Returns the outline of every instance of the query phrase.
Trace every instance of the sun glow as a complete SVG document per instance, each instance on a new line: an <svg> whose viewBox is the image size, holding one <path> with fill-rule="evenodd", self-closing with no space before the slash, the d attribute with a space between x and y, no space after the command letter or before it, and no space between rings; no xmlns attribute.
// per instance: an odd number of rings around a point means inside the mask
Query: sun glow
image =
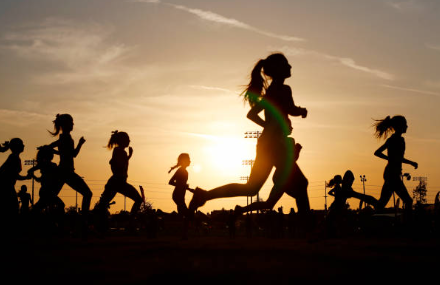
<svg viewBox="0 0 440 285"><path fill-rule="evenodd" d="M253 159L255 155L255 142L251 142L244 139L230 138L219 137L208 146L204 147L204 152L209 160L209 164L215 169L223 174L232 175L236 174L238 176L243 170L243 160Z"/></svg>

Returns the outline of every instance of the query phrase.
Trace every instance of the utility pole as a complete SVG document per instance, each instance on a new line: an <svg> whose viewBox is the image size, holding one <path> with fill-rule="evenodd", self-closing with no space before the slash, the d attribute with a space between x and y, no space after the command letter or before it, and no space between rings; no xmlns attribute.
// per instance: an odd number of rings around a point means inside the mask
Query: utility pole
<svg viewBox="0 0 440 285"><path fill-rule="evenodd" d="M327 208L328 210L327 205L327 193L326 188L327 190L327 184L325 180L324 185L325 192L324 190L325 204L325 212L327 215Z"/></svg>
<svg viewBox="0 0 440 285"><path fill-rule="evenodd" d="M30 160L25 160L25 165L31 165L33 167L35 166L36 162L35 158ZM32 193L31 197L32 205L34 204L34 177L32 177Z"/></svg>
<svg viewBox="0 0 440 285"><path fill-rule="evenodd" d="M363 183L363 193L365 196L365 183L367 180L365 176L366 175L360 175L361 182ZM365 203L363 203L364 207L365 209Z"/></svg>

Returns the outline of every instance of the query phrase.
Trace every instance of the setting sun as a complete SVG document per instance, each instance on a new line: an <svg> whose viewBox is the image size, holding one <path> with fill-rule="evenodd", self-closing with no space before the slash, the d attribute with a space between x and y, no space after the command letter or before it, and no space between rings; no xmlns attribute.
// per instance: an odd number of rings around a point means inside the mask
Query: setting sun
<svg viewBox="0 0 440 285"><path fill-rule="evenodd" d="M239 173L243 170L243 160L250 159L255 156L255 142L253 143L249 142L244 139L223 137L214 138L211 144L203 148L203 152L206 154L207 162L204 162L211 164L213 168L220 172L227 175L231 175Z"/></svg>

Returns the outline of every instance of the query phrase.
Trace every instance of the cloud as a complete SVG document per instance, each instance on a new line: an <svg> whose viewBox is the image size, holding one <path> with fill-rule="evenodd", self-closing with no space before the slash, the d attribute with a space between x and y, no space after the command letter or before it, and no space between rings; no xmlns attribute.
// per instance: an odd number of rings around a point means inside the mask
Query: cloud
<svg viewBox="0 0 440 285"><path fill-rule="evenodd" d="M416 89L406 88L399 87L395 86L387 85L382 85L383 87L393 89L409 92L417 93L427 95L439 96L440 98L440 93L437 93L429 91Z"/></svg>
<svg viewBox="0 0 440 285"><path fill-rule="evenodd" d="M47 115L34 112L22 111L15 110L9 109L0 109L0 123L4 126L10 125L18 128L29 127L30 125L37 124L42 122L49 121L53 118Z"/></svg>
<svg viewBox="0 0 440 285"><path fill-rule="evenodd" d="M390 1L386 1L386 5L387 5L400 12L409 11L420 11L422 8L422 4L421 6L420 1L418 2L414 0L392 0Z"/></svg>
<svg viewBox="0 0 440 285"><path fill-rule="evenodd" d="M274 38L285 41L305 41L305 39L297 37L286 35L282 35L274 33L257 28L245 23L235 19L226 17L216 13L209 11L187 7L182 5L178 5L169 3L165 3L158 0L135 0L129 2L152 3L162 3L165 5L172 7L176 9L181 10L194 15L198 17L203 20L213 22L224 25L226 25L254 32L265 36Z"/></svg>
<svg viewBox="0 0 440 285"><path fill-rule="evenodd" d="M394 80L395 76L387 72L360 65L352 58L344 57L339 57L330 55L312 50L309 50L301 48L295 48L284 46L285 47L277 48L273 47L269 47L270 50L277 50L283 53L287 56L301 56L310 55L322 58L328 60L336 62L344 66L373 75L382 79L389 80Z"/></svg>
<svg viewBox="0 0 440 285"><path fill-rule="evenodd" d="M429 88L440 89L440 81L428 80L424 82L424 86L425 86Z"/></svg>
<svg viewBox="0 0 440 285"><path fill-rule="evenodd" d="M440 51L440 45L436 45L430 44L426 43L428 44L425 44L426 47L430 49L437 50L435 51Z"/></svg>
<svg viewBox="0 0 440 285"><path fill-rule="evenodd" d="M58 68L50 74L39 74L36 79L39 83L50 84L55 84L88 81L111 76L121 72L121 66L117 63L129 54L131 48L119 43L113 44L107 43L107 39L111 33L109 29L94 23L80 23L60 18L47 18L42 22L37 24L27 25L6 34L1 40L1 49L12 52L20 57L36 61L49 61L58 64Z"/></svg>
<svg viewBox="0 0 440 285"><path fill-rule="evenodd" d="M159 0L129 0L126 2L137 3L161 3L161 1Z"/></svg>
<svg viewBox="0 0 440 285"><path fill-rule="evenodd" d="M207 86L197 85L191 85L188 87L199 90L217 91L228 93L238 94L237 93L237 92L227 89L223 88Z"/></svg>

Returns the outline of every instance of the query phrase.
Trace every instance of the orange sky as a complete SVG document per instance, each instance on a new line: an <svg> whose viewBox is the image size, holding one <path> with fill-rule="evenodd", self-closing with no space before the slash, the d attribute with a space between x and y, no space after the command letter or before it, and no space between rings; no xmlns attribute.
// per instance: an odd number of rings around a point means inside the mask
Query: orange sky
<svg viewBox="0 0 440 285"><path fill-rule="evenodd" d="M169 212L177 209L171 199L172 187L166 184L171 176L167 173L181 152L189 152L192 162L189 172L189 184L207 189L232 182L244 182L239 178L249 174L249 166L242 166L242 160L254 159L256 139L244 139L244 132L261 130L246 118L248 108L239 96L256 61L275 51L283 52L292 66L292 77L285 82L292 87L295 104L308 108L309 114L306 119L292 118L293 137L304 146L298 163L310 182L309 193L312 209L324 208L324 182L351 168L357 179L354 185L355 191L363 191L359 175L367 175L366 193L379 198L385 162L372 154L384 142L374 139L372 126L373 120L400 113L407 117L409 128L405 135L408 158L419 162L419 170L404 165L404 171L415 177L428 177L428 202L432 202L440 187L439 169L440 145L440 116L437 108L440 102L440 20L438 16L440 4L433 1L384 0L370 1L249 1L123 1L117 0L75 1L7 1L0 2L0 123L0 141L20 136L26 145L22 160L35 158L36 147L54 141L47 131L52 129L52 121L57 113L69 113L74 117L75 127L72 136L76 142L84 135L86 142L75 162L77 173L84 177L93 192L92 205L97 201L111 172L108 162L112 153L104 148L113 130L126 131L130 136L134 151L129 170L129 183L145 186L147 199L155 207ZM200 210L228 209L247 202L245 197L211 200ZM75 192L65 186L60 195L69 207L75 203ZM275 207L283 206L285 212L296 204L292 198L284 196ZM265 200L272 186L269 178L259 195ZM118 195L113 210L124 209L124 199ZM408 180L405 184L411 192L418 182ZM8 152L0 155L1 163L7 158ZM357 208L357 201L350 201L351 208Z"/></svg>

